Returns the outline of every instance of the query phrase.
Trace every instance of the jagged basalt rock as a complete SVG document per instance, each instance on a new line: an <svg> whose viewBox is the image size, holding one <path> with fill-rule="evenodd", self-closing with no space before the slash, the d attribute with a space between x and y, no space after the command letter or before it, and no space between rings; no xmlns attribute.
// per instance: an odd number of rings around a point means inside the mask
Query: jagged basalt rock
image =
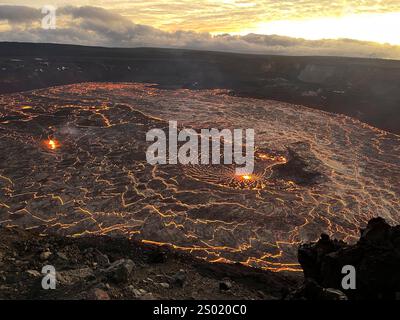
<svg viewBox="0 0 400 320"><path fill-rule="evenodd" d="M395 299L400 291L400 226L392 227L383 218L375 218L370 220L366 228L361 230L361 236L359 241L354 245L348 245L341 241L334 240L330 239L327 235L323 235L318 242L300 246L298 253L299 261L303 269L306 279L312 279L320 286L324 288L331 288L342 290L342 279L346 275L342 273L342 268L347 265L353 266L356 271L356 289L349 289L344 291L347 296L351 299Z"/></svg>
<svg viewBox="0 0 400 320"><path fill-rule="evenodd" d="M121 259L117 261L116 261L110 265L107 269L104 270L105 275L112 280L118 283L120 283L127 282L135 266L133 261L129 259Z"/></svg>
<svg viewBox="0 0 400 320"><path fill-rule="evenodd" d="M343 241L331 240L328 235L322 234L320 239L315 243L301 245L298 250L298 259L303 269L306 278L312 278L318 281L320 281L322 277L322 271L320 267L324 258L328 255L336 252L342 248L343 248L347 245Z"/></svg>
<svg viewBox="0 0 400 320"><path fill-rule="evenodd" d="M288 300L319 300L317 301L324 300L348 300L347 296L340 290L331 288L324 288L321 286L314 280L310 278L307 278L302 285L298 289L291 293L285 298Z"/></svg>

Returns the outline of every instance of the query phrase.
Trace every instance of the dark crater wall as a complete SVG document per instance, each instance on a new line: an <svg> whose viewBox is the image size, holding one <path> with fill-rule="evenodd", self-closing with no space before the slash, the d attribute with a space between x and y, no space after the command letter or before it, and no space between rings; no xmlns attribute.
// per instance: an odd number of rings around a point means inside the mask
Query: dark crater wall
<svg viewBox="0 0 400 320"><path fill-rule="evenodd" d="M400 123L398 119L398 106L400 102L400 62L391 60L328 57L300 57L270 56L184 50L148 48L121 49L45 44L11 43L0 43L0 93L9 93L66 84L90 81L128 81L156 83L165 88L188 88L192 89L221 88L230 89L234 95L276 100L305 105L322 110L345 114L382 129L395 133L400 133Z"/></svg>

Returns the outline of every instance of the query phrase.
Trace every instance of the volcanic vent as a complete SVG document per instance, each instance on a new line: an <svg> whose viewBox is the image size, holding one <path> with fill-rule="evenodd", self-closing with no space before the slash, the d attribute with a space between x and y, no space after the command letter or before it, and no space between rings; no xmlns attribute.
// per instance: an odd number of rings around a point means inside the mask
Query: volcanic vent
<svg viewBox="0 0 400 320"><path fill-rule="evenodd" d="M371 217L379 215L392 223L400 223L399 209L400 179L400 137L378 130L346 117L279 102L232 97L219 90L198 91L182 90L162 90L153 85L137 84L88 83L0 96L0 221L2 225L37 229L44 234L53 232L70 236L90 234L119 234L158 244L167 244L210 261L232 261L273 270L299 270L296 257L296 246L303 241L316 240L322 232L350 241L357 236L359 226L364 226ZM145 140L146 132L153 128L166 128L169 120L176 120L182 126L193 128L254 128L256 132L256 154L254 175L236 176L233 166L215 166L149 165L146 161L145 152L148 146Z"/></svg>

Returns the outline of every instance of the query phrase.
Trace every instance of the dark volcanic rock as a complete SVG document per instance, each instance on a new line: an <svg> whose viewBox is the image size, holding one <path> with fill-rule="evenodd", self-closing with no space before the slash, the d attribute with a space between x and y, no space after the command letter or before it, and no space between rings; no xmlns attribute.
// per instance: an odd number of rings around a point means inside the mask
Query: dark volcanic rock
<svg viewBox="0 0 400 320"><path fill-rule="evenodd" d="M304 281L304 284L300 288L288 295L287 299L290 300L348 300L347 296L341 291L337 289L329 288L324 288L319 285L315 280L309 278Z"/></svg>
<svg viewBox="0 0 400 320"><path fill-rule="evenodd" d="M232 283L228 280L224 280L219 283L219 289L222 291L226 291L231 289L232 287Z"/></svg>
<svg viewBox="0 0 400 320"><path fill-rule="evenodd" d="M129 259L121 259L113 263L106 269L104 271L107 277L117 282L118 283L127 282L133 270L134 266L135 266L133 261Z"/></svg>
<svg viewBox="0 0 400 320"><path fill-rule="evenodd" d="M184 284L187 278L186 274L185 274L184 270L181 270L172 276L171 281L172 284L178 287L183 287Z"/></svg>
<svg viewBox="0 0 400 320"><path fill-rule="evenodd" d="M345 290L346 295L352 299L373 299L377 298L394 299L400 290L400 226L392 227L386 223L384 219L380 218L375 218L370 220L366 228L361 231L361 237L357 244L353 245L348 245L340 241L332 240L324 234L319 241L315 243L302 245L298 251L299 262L303 268L305 277L309 279L313 279L318 285L324 288L332 288L342 290L342 280L346 273L342 273L342 268L347 265L355 266L356 274L356 289L351 289Z"/></svg>
<svg viewBox="0 0 400 320"><path fill-rule="evenodd" d="M310 144L306 142L297 142L288 146L289 161L287 163L275 166L274 171L274 177L287 180L291 180L300 185L310 185L324 182L328 179L326 173L327 170L324 164L320 160L316 158L315 154L312 152Z"/></svg>
<svg viewBox="0 0 400 320"><path fill-rule="evenodd" d="M337 251L346 246L344 242L335 240L331 240L328 235L322 234L320 239L315 243L305 244L299 247L298 252L298 259L303 269L306 278L310 277L320 282L322 276L320 267L324 258L329 254Z"/></svg>
<svg viewBox="0 0 400 320"><path fill-rule="evenodd" d="M104 254L97 250L96 251L96 262L101 266L108 266L110 263L108 256Z"/></svg>
<svg viewBox="0 0 400 320"><path fill-rule="evenodd" d="M165 263L167 260L167 253L165 250L161 249L156 249L156 250L149 252L149 254L147 256L147 262L150 263Z"/></svg>
<svg viewBox="0 0 400 320"><path fill-rule="evenodd" d="M299 273L291 274L274 273L238 265L228 265L203 261L181 252L164 248L162 252L168 252L168 263L147 264L148 256L153 252L160 252L160 248L132 240L116 237L99 236L94 237L69 238L53 235L44 237L33 232L12 228L4 228L0 227L0 259L3 263L0 269L0 299L88 299L92 300L127 299L176 299L181 300L190 298L219 300L234 299L283 299L282 288L294 289L299 283ZM43 265L47 263L35 258L47 248L55 253L51 261L56 270L57 290L43 290L41 284L43 275L41 272ZM108 268L96 264L100 255L114 258ZM234 285L234 290L216 290L216 286L227 279ZM64 252L68 260L56 258L57 252ZM19 265L21 261L29 263Z"/></svg>

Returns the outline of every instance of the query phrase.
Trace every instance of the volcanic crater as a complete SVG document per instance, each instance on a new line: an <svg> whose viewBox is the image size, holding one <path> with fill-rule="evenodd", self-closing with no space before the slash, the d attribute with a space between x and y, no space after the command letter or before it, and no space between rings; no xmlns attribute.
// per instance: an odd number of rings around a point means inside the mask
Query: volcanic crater
<svg viewBox="0 0 400 320"><path fill-rule="evenodd" d="M121 235L148 243L171 246L212 262L234 262L274 271L301 271L297 259L297 248L300 243L317 240L322 232L336 238L352 242L357 238L360 227L364 227L369 219L379 215L392 224L400 224L400 136L380 130L348 117L281 102L235 97L224 90L161 89L153 84L125 83L82 83L0 96L0 223L5 226L17 226L38 231L43 234L55 233L75 237L91 234ZM146 160L146 133L153 128L167 128L170 120L178 121L180 126L197 130L204 128L254 128L256 136L255 173L246 177L235 175L235 167L226 165L149 165Z"/></svg>

